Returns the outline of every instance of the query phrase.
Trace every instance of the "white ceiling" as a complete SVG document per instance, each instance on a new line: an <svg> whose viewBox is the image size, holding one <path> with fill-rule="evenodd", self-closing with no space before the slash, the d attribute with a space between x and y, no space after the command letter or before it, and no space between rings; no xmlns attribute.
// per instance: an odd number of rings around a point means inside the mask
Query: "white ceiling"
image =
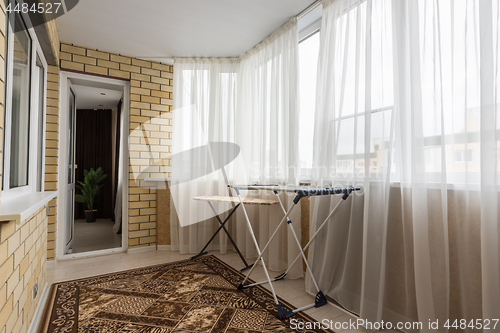
<svg viewBox="0 0 500 333"><path fill-rule="evenodd" d="M312 4L316 0L143 0L80 0L76 7L56 20L61 41L74 44L145 59L170 62L172 57L230 57L237 56L249 50L278 28Z"/></svg>
<svg viewBox="0 0 500 333"><path fill-rule="evenodd" d="M123 87L91 81L72 79L71 81L76 97L77 109L116 109L123 94Z"/></svg>

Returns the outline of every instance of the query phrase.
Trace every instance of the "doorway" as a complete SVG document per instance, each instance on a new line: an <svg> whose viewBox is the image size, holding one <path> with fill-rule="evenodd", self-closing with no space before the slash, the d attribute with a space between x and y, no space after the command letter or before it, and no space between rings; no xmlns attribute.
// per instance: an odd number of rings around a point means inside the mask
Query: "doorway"
<svg viewBox="0 0 500 333"><path fill-rule="evenodd" d="M60 146L58 216L56 258L62 259L127 251L128 243L127 227L121 228L127 225L128 195L128 128L129 82L77 73L61 71L60 125L59 138ZM100 191L91 205L96 215L95 222L88 222L85 211L91 208L89 204L75 201L75 196L84 195L88 199L80 185L85 182L85 174L99 169L106 175L100 186Z"/></svg>

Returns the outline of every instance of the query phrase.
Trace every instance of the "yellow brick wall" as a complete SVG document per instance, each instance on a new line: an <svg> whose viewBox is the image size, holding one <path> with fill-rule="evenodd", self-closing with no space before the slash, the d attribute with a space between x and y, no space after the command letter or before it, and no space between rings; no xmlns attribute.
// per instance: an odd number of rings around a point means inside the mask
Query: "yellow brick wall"
<svg viewBox="0 0 500 333"><path fill-rule="evenodd" d="M26 332L30 324L46 283L47 241L47 228L48 220L44 206L19 225L13 221L0 223L0 333L21 332ZM0 182L2 181L4 126L5 74L6 34L6 15L4 1L0 1ZM54 146L54 137L47 133L47 150L55 148L57 157L57 138ZM52 175L57 168L57 160L50 169L51 161L47 158L46 173ZM47 132L51 132L49 123L59 122L50 116L49 108L47 108ZM55 190L49 175L46 184L46 190ZM38 285L38 293L34 298L33 291L35 283ZM52 71L59 69L53 66Z"/></svg>
<svg viewBox="0 0 500 333"><path fill-rule="evenodd" d="M161 175L159 166L153 166L153 159L160 159L169 158L171 154L171 123L173 70L172 66L89 48L62 43L59 56L61 70L77 71L85 73L130 80L130 132L154 118L153 124L146 124L142 133L136 137L131 137L130 161L136 165L140 165L141 171L148 169L149 175L153 177ZM129 248L142 247L156 244L156 205L155 190L138 186L135 180L132 167L130 164L129 189ZM151 152L144 151L146 144L150 146ZM148 139L144 142L144 132Z"/></svg>
<svg viewBox="0 0 500 333"><path fill-rule="evenodd" d="M30 324L46 283L47 227L47 219L45 207L18 225L13 221L6 223L1 223L0 228L0 332L5 333L16 332L26 332ZM38 294L34 297L33 290L36 282L38 286Z"/></svg>
<svg viewBox="0 0 500 333"><path fill-rule="evenodd" d="M45 173L45 191L57 191L58 165L58 148L59 144L58 140L59 126L59 68L56 66L48 66L47 71L47 77L46 124ZM51 261L55 260L56 236L57 208L57 197L49 202L50 212L48 217L47 260Z"/></svg>
<svg viewBox="0 0 500 333"><path fill-rule="evenodd" d="M1 185L3 182L3 152L4 142L3 144L4 136L4 107L5 97L4 93L5 89L5 61L6 49L5 51L6 43L6 15L4 1L0 1L0 163L0 183Z"/></svg>

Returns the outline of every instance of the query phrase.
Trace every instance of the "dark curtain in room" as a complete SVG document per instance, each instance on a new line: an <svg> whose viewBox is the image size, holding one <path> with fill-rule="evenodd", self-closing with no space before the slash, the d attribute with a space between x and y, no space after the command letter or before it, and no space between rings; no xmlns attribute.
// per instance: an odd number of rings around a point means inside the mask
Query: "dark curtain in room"
<svg viewBox="0 0 500 333"><path fill-rule="evenodd" d="M96 199L94 207L97 211L97 218L107 218L111 219L113 216L112 189L112 174L113 170L112 161L112 110L77 110L76 123L76 156L75 160L77 167L75 174L77 181L83 181L84 177L84 170L96 169L102 166L104 173L108 175L105 181L105 185ZM84 219L85 215L84 210L86 209L84 205L80 203L76 203L75 210L75 219ZM76 193L81 193L79 189L76 189Z"/></svg>

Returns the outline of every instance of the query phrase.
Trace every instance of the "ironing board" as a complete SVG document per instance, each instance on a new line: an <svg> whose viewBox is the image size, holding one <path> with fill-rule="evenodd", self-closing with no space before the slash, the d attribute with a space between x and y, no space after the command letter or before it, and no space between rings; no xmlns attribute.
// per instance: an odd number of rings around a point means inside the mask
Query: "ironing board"
<svg viewBox="0 0 500 333"><path fill-rule="evenodd" d="M227 186L235 191L241 205L246 200L241 198L240 190L268 190L273 191L277 198L277 201L285 214L267 243L261 250L258 244L254 232L244 205L242 207L249 231L258 253L258 257L240 285L239 284L238 289L243 289L267 283L269 284L278 311L278 315L281 320L292 316L296 313L314 307L319 307L327 303L326 297L320 289L315 279L311 268L305 255L306 250L314 240L326 223L333 215L341 203L347 199L353 191L357 191L361 189L356 187L336 188L321 188L306 186L290 186L268 185L229 185ZM325 195L343 195L342 198L325 219L318 227L316 231L310 238L309 242L302 248L291 221L288 217L294 208L300 201L303 197L320 196ZM297 309L293 310L284 305L279 303L272 282L278 281L283 279L296 262L301 256L304 262L313 282L317 292L314 303ZM300 250L300 253L285 272L271 279L267 268L262 257L280 228L286 220L295 241ZM266 276L266 280L247 285L247 281L260 259ZM286 211L279 197L279 192L295 192L293 203L287 211Z"/></svg>
<svg viewBox="0 0 500 333"><path fill-rule="evenodd" d="M205 250L208 246L213 240L222 228L243 262L245 266L240 272L249 268L253 266L248 264L228 231L225 226L225 225L229 220L234 212L237 210L240 205L273 205L278 204L279 201L256 198L247 198L243 199L234 197L226 196L201 196L192 198L195 200L202 201L206 201L210 207L218 221L220 225L219 227L213 235L200 252L196 255L189 259L193 259L208 254ZM224 221L221 220L220 216L215 209L212 202L224 202L237 203L237 205L233 207L231 211Z"/></svg>

